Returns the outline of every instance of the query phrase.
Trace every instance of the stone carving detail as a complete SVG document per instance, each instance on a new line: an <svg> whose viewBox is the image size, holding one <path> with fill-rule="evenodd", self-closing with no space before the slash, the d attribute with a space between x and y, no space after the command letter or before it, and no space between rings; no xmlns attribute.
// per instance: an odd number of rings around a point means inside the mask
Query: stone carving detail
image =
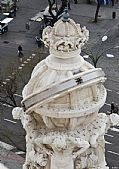
<svg viewBox="0 0 119 169"><path fill-rule="evenodd" d="M107 169L105 158L105 143L104 136L108 129L113 125L119 125L119 115L115 114L106 115L105 113L98 113L100 108L104 105L106 98L106 90L103 85L105 79L104 74L101 69L95 69L91 64L84 60L80 54L81 48L87 41L89 37L89 31L84 27L82 28L71 19L60 20L53 27L46 27L43 32L43 40L46 46L50 47L50 55L44 60L37 64L33 71L30 79L28 83L24 88L22 93L23 97L23 101L22 102L23 108L14 108L12 112L14 118L21 120L23 127L26 131L26 160L23 169Z"/></svg>
<svg viewBox="0 0 119 169"><path fill-rule="evenodd" d="M80 48L88 41L89 37L89 31L84 26L81 30L80 24L75 24L75 22L71 19L67 22L66 23L60 20L59 20L52 29L51 25L44 29L43 34L43 40L46 47L50 47L51 51L52 50L66 52L74 51L78 49L82 49ZM61 31L60 29L61 27ZM63 29L64 28L66 29ZM63 36L64 35L66 36Z"/></svg>
<svg viewBox="0 0 119 169"><path fill-rule="evenodd" d="M87 150L89 146L89 143L86 141L80 138L67 137L62 135L54 135L54 137L52 136L47 136L49 137L44 136L43 138L41 137L35 140L36 144L40 145L41 144L50 145L52 150L51 155L51 169L60 169L58 168L69 169L67 168L71 169L74 168L74 163L73 159L79 155ZM80 149L73 153L73 150L75 147Z"/></svg>

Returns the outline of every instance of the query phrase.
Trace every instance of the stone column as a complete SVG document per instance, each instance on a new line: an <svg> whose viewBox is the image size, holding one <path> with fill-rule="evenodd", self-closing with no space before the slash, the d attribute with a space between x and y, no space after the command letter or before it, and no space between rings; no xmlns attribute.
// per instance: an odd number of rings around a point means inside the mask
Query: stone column
<svg viewBox="0 0 119 169"><path fill-rule="evenodd" d="M103 113L98 113L100 108L104 105L106 98L106 90L102 83L105 81L105 75L101 68L94 68L91 64L84 60L80 54L81 48L87 41L89 37L89 32L85 27L81 28L80 24L76 24L73 20L69 18L66 11L64 17L55 23L54 27L47 26L43 32L43 40L46 47L49 47L50 55L44 60L37 64L33 71L30 79L28 83L24 88L22 94L23 95L22 108L17 108L13 109L13 115L15 119L20 119L26 132L26 161L23 167L25 169L106 169L105 154L105 144L104 135L108 128L113 124L118 124L119 118L117 114L112 114L109 116Z"/></svg>

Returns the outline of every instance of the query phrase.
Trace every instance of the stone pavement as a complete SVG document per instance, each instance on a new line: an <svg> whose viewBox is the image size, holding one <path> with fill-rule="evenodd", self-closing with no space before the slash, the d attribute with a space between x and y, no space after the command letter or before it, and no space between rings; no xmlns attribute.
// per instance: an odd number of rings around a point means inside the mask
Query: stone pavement
<svg viewBox="0 0 119 169"><path fill-rule="evenodd" d="M92 22L94 19L95 12L96 8L96 4L89 5L87 4L82 3L77 5L78 4L72 4L71 7L72 8L70 11L71 18L73 18L76 22L81 24L81 26L86 26L90 33L90 35L88 43L87 43L90 48L93 52L93 54L97 54L97 52L101 53L102 50L108 49L112 47L118 46L119 28L119 2L117 3L116 3L114 7L110 6L101 6L99 13L100 16L97 23ZM101 58L98 63L98 66L102 68L103 68L104 71L106 75L110 81L108 79L108 86L113 86L115 87L113 89L118 91L119 77L119 64L114 64L119 62L118 51L118 50L112 51L107 51L110 52L115 55L114 59L110 59L106 57L102 57ZM101 47L101 38L105 35L109 36L108 37L108 39ZM116 19L112 19L112 12L116 12ZM113 84L115 85L112 85L112 81L117 83ZM104 56L106 56L107 55L103 53Z"/></svg>
<svg viewBox="0 0 119 169"><path fill-rule="evenodd" d="M20 157L22 156L17 155L11 151L9 151L1 147L0 148L0 163L4 164L4 165L10 169L21 169L24 162L24 158ZM2 169L1 167L0 169Z"/></svg>
<svg viewBox="0 0 119 169"><path fill-rule="evenodd" d="M119 3L115 4L115 6L114 7L110 6L101 6L99 12L99 16L100 16L97 23L93 23L95 13L96 9L96 4L94 4L90 5L81 3L82 4L73 4L72 2L71 6L71 10L69 11L71 16L76 22L81 24L81 26L83 26L85 25L90 32L90 40L89 38L90 43L92 42L96 42L97 40L100 36L105 34L110 31L115 27L119 28ZM116 12L116 19L112 19L112 12Z"/></svg>
<svg viewBox="0 0 119 169"><path fill-rule="evenodd" d="M75 19L76 22L81 24L81 26L85 26L84 25L90 30L90 43L93 42L95 42L98 38L99 36L104 34L114 26L118 28L119 10L119 4L117 4L113 7L109 6L111 7L104 6L106 7L101 7L100 10L99 15L101 16L98 23L92 23L92 21L94 18L96 7L95 5L81 4L75 4L71 3L71 8L70 13L72 18ZM24 158L20 157L22 156L17 155L11 151L9 151L1 147L0 148L0 162L4 164L10 169L21 169L24 162ZM116 13L116 19L112 19L112 12L115 11ZM19 15L19 14L20 13L16 14Z"/></svg>

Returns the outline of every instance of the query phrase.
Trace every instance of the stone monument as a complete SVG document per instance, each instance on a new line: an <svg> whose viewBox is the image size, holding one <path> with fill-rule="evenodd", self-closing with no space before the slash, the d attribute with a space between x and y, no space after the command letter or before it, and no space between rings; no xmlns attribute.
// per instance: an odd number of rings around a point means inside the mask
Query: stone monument
<svg viewBox="0 0 119 169"><path fill-rule="evenodd" d="M106 78L104 72L99 68L94 68L91 64L84 60L80 54L81 52L81 47L89 40L89 32L85 27L81 28L80 24L76 24L73 20L69 18L67 11L65 11L62 18L55 23L53 27L48 26L44 30L42 36L45 46L49 48L50 55L45 59L38 63L32 72L31 77L28 83L24 88L22 93L23 95L22 108L17 107L13 109L12 114L15 119L20 119L26 132L26 160L23 169L107 169L105 158L105 142L104 135L111 125L118 125L119 121L119 116L115 114L106 115L105 113L99 113L99 109L104 105L106 98L106 90L103 84Z"/></svg>

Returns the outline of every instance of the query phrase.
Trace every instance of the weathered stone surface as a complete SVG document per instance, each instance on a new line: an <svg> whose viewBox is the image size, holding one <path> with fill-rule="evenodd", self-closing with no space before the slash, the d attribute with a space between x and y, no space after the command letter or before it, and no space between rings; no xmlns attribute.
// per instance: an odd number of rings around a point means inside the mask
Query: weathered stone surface
<svg viewBox="0 0 119 169"><path fill-rule="evenodd" d="M23 90L23 100L22 102L23 108L17 108L13 109L13 117L16 119L21 119L23 126L26 131L26 144L27 150L26 157L26 161L23 167L25 169L102 169L107 169L105 158L105 144L104 135L110 126L119 124L119 116L115 114L107 115L103 113L98 113L99 109L104 105L106 98L106 90L103 85L105 79L103 71L100 69L96 69L86 61L83 58L80 54L81 48L87 41L89 37L89 33L86 27L81 28L79 24L76 24L73 20L69 19L65 22L61 19L52 27L45 28L43 32L43 40L45 45L49 47L50 55L44 60L37 64L32 73L31 78Z"/></svg>

